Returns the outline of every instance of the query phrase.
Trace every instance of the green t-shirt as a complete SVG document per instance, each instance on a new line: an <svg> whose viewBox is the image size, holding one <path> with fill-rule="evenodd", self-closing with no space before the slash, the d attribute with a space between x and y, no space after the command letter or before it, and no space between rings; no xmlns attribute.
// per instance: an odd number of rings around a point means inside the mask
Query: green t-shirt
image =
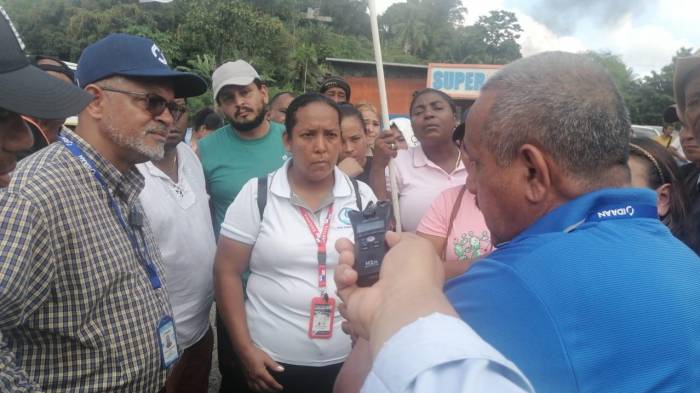
<svg viewBox="0 0 700 393"><path fill-rule="evenodd" d="M263 176L281 167L287 157L282 138L285 129L283 125L270 121L270 130L264 137L253 140L241 139L232 128L230 124L219 129L199 141L199 153L205 176L208 191L210 195L213 215L214 230L217 237L227 209L246 182L252 178Z"/></svg>

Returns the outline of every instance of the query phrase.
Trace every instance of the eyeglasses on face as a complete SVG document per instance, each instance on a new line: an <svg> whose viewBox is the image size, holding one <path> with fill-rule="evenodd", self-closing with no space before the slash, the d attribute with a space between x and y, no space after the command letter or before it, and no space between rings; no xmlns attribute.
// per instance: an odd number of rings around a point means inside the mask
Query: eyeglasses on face
<svg viewBox="0 0 700 393"><path fill-rule="evenodd" d="M166 108L170 111L174 121L178 121L186 111L187 108L173 101L168 101L163 97L154 93L136 92L131 92L110 87L100 86L102 90L133 96L138 98L145 102L146 106L145 109L155 117L160 115L164 112Z"/></svg>

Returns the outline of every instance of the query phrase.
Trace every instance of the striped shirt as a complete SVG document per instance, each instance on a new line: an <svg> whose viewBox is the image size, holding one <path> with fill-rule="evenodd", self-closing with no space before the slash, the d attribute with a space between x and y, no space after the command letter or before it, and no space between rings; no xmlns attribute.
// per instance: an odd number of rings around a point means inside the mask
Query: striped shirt
<svg viewBox="0 0 700 393"><path fill-rule="evenodd" d="M0 391L24 392L39 389L48 392L108 391L115 392L156 392L164 385L166 373L162 366L157 327L163 316L172 315L164 284L159 290L152 287L147 274L109 202L107 191L98 183L90 171L60 143L55 143L20 162L8 188L0 192ZM144 185L144 179L134 167L123 174L74 133L66 131L66 135L73 140L94 163L124 215L133 209L143 212L138 197ZM137 237L142 248L144 241L161 280L164 276L160 254L147 222Z"/></svg>

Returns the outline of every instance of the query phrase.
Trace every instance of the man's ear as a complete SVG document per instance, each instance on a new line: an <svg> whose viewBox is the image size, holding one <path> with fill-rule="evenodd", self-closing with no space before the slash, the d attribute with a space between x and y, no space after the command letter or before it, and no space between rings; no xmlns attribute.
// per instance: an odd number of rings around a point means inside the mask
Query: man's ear
<svg viewBox="0 0 700 393"><path fill-rule="evenodd" d="M91 117L97 120L101 119L104 115L105 101L107 98L103 90L98 86L93 84L89 84L91 85L86 86L84 90L93 95L94 99L86 106L84 110L88 112Z"/></svg>
<svg viewBox="0 0 700 393"><path fill-rule="evenodd" d="M287 152L291 152L291 137L290 130L289 132L288 130L283 133L283 142L285 149Z"/></svg>
<svg viewBox="0 0 700 393"><path fill-rule="evenodd" d="M260 88L261 93L263 96L263 100L265 105L267 105L269 101L269 98L267 85L263 84L262 84Z"/></svg>
<svg viewBox="0 0 700 393"><path fill-rule="evenodd" d="M533 203L537 203L543 201L547 196L552 185L552 172L544 152L536 146L529 144L524 144L518 149L517 164L522 166L524 179L522 183L525 187L525 195L528 200Z"/></svg>
<svg viewBox="0 0 700 393"><path fill-rule="evenodd" d="M657 212L659 217L663 217L667 215L670 211L671 205L671 183L665 183L656 189L657 197Z"/></svg>

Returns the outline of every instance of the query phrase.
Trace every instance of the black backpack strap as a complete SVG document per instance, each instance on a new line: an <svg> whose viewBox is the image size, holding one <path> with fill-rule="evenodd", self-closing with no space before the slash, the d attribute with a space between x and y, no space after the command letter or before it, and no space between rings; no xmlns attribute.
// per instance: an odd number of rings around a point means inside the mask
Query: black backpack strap
<svg viewBox="0 0 700 393"><path fill-rule="evenodd" d="M257 202L259 213L261 223L262 221L263 214L266 206L268 189L267 185L268 181L268 176L266 175L258 178Z"/></svg>
<svg viewBox="0 0 700 393"><path fill-rule="evenodd" d="M359 191L359 186L358 182L355 178L351 178L351 181L353 185L354 192L355 194L358 211L362 212L363 208L362 204L361 195Z"/></svg>

